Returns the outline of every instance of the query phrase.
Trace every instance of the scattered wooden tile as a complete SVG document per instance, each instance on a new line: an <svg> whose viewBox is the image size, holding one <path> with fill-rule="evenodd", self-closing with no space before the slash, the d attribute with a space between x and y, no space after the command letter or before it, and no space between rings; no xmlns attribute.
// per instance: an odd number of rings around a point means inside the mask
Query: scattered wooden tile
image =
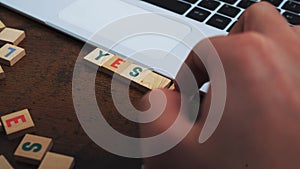
<svg viewBox="0 0 300 169"><path fill-rule="evenodd" d="M0 41L6 42L10 43L14 45L18 45L25 37L25 32L22 30L15 29L11 28L4 28L0 33Z"/></svg>
<svg viewBox="0 0 300 169"><path fill-rule="evenodd" d="M0 48L0 62L6 65L11 66L12 66L21 59L26 55L24 54L26 54L24 49L14 45L8 44L6 44Z"/></svg>
<svg viewBox="0 0 300 169"><path fill-rule="evenodd" d="M69 156L59 154L50 152L48 152L41 163L38 169L72 169L74 166L74 158Z"/></svg>
<svg viewBox="0 0 300 169"><path fill-rule="evenodd" d="M5 74L4 71L0 65L0 80L5 78Z"/></svg>
<svg viewBox="0 0 300 169"><path fill-rule="evenodd" d="M5 157L6 156L1 155L0 158L0 169L13 169L13 168L10 163L9 163Z"/></svg>
<svg viewBox="0 0 300 169"><path fill-rule="evenodd" d="M48 138L34 135L28 134L26 134L16 150L14 154L15 160L26 163L37 165L41 162L46 153L52 148L53 144L53 142L51 138Z"/></svg>
<svg viewBox="0 0 300 169"><path fill-rule="evenodd" d="M25 109L20 111L6 115L5 115L1 117L1 121L5 131L6 135L8 135L8 138L11 139L24 135L26 133L34 131L34 128L35 126L33 121L28 110L29 109Z"/></svg>

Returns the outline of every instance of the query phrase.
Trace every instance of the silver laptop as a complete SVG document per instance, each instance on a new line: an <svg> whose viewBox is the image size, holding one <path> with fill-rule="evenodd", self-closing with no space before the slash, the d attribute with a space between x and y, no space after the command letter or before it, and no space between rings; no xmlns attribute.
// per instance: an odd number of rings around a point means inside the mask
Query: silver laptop
<svg viewBox="0 0 300 169"><path fill-rule="evenodd" d="M33 18L81 40L90 42L100 46L111 50L124 56L129 56L134 60L145 65L153 68L157 71L169 77L174 78L181 64L187 56L191 47L204 38L219 35L226 35L236 21L245 9L257 1L251 0L149 0L52 0L48 1L34 0L0 0L1 4ZM277 7L280 12L286 17L291 24L296 25L300 24L300 0L267 0ZM167 56L170 51L176 58L174 63L166 65L165 63L172 59ZM189 47L179 43L185 39L189 39ZM139 52L146 51L146 49L153 49L147 52ZM154 33L149 33L153 27ZM129 37L124 39L125 34ZM98 32L101 32L99 37ZM151 25L157 25L152 27Z"/></svg>

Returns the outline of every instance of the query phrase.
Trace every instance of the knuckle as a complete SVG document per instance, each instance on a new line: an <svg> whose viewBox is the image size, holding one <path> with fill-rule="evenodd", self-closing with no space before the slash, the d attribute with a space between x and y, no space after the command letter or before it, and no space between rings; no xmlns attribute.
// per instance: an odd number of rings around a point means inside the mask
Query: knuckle
<svg viewBox="0 0 300 169"><path fill-rule="evenodd" d="M262 2L255 3L245 10L243 15L244 15L245 18L251 18L258 15L260 13L264 13L268 11L269 10L276 10L274 6L268 2L266 1L260 1Z"/></svg>

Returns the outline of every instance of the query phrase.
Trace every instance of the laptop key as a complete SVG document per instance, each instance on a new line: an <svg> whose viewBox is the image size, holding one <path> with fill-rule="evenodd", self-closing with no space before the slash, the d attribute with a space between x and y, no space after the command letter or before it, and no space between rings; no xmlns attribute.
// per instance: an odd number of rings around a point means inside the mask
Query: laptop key
<svg viewBox="0 0 300 169"><path fill-rule="evenodd" d="M220 15L218 14L216 14L210 18L207 22L208 25L215 27L219 29L223 29L222 30L227 27L227 26L231 21L231 19Z"/></svg>
<svg viewBox="0 0 300 169"><path fill-rule="evenodd" d="M191 18L200 22L203 22L211 13L212 12L206 11L206 10L195 7L187 16L187 17Z"/></svg>
<svg viewBox="0 0 300 169"><path fill-rule="evenodd" d="M238 8L237 8L226 4L222 6L218 11L220 13L226 15L230 17L235 17L241 10Z"/></svg>
<svg viewBox="0 0 300 169"><path fill-rule="evenodd" d="M147 2L154 5L161 7L176 13L180 14L184 14L191 6L191 5L180 1L174 0L162 0L164 1L156 0L143 0L141 1Z"/></svg>
<svg viewBox="0 0 300 169"><path fill-rule="evenodd" d="M235 25L237 21L235 21L235 22L230 25L230 27L225 31L230 32L234 25Z"/></svg>
<svg viewBox="0 0 300 169"><path fill-rule="evenodd" d="M220 0L226 3L233 4L238 0Z"/></svg>
<svg viewBox="0 0 300 169"><path fill-rule="evenodd" d="M198 6L211 10L215 10L220 4L221 3L213 0L205 0L201 1L198 5Z"/></svg>
<svg viewBox="0 0 300 169"><path fill-rule="evenodd" d="M194 4L199 0L183 0L190 3Z"/></svg>
<svg viewBox="0 0 300 169"><path fill-rule="evenodd" d="M256 2L249 0L241 0L237 6L245 9L249 7L250 6Z"/></svg>
<svg viewBox="0 0 300 169"><path fill-rule="evenodd" d="M300 25L300 16L294 14L289 12L284 12L283 15L288 21L290 24L295 25Z"/></svg>
<svg viewBox="0 0 300 169"><path fill-rule="evenodd" d="M283 5L283 7L282 8L292 12L299 13L300 13L300 4L294 2L288 1Z"/></svg>
<svg viewBox="0 0 300 169"><path fill-rule="evenodd" d="M277 7L281 4L283 0L263 0L261 1L266 1L272 4Z"/></svg>

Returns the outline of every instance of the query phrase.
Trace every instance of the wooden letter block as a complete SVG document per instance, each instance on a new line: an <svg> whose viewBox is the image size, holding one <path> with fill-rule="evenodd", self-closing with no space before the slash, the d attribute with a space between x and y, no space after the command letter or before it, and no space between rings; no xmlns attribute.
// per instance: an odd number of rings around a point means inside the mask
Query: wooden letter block
<svg viewBox="0 0 300 169"><path fill-rule="evenodd" d="M10 28L4 28L0 33L0 41L2 41L10 43L14 45L18 45L25 37L25 33L24 31Z"/></svg>
<svg viewBox="0 0 300 169"><path fill-rule="evenodd" d="M11 165L2 154L0 157L0 169L13 169L13 167Z"/></svg>
<svg viewBox="0 0 300 169"><path fill-rule="evenodd" d="M15 160L31 164L38 165L42 160L46 153L52 148L53 144L52 139L44 137L32 135L27 133L19 145L14 154Z"/></svg>
<svg viewBox="0 0 300 169"><path fill-rule="evenodd" d="M0 120L0 133L4 131L3 126Z"/></svg>
<svg viewBox="0 0 300 169"><path fill-rule="evenodd" d="M142 79L137 83L140 84L142 86L151 90L161 88L166 88L171 84L171 80L165 77L153 72L152 72L150 73L149 73Z"/></svg>
<svg viewBox="0 0 300 169"><path fill-rule="evenodd" d="M20 111L6 115L1 117L1 121L5 131L8 136L9 139L12 139L16 137L24 135L27 132L31 132L33 131L35 126L31 117L28 110L26 109Z"/></svg>
<svg viewBox="0 0 300 169"><path fill-rule="evenodd" d="M0 20L0 30L6 27L4 23Z"/></svg>
<svg viewBox="0 0 300 169"><path fill-rule="evenodd" d="M105 62L106 62L114 56L114 55L106 51L99 48L97 48L84 57L84 59L101 67L102 67Z"/></svg>
<svg viewBox="0 0 300 169"><path fill-rule="evenodd" d="M128 66L125 70L120 73L120 75L135 82L138 82L144 77L142 76L147 74L147 72L151 72L152 71L148 70L145 68L135 64L132 64Z"/></svg>
<svg viewBox="0 0 300 169"><path fill-rule="evenodd" d="M175 84L173 84L168 88L171 90L175 90Z"/></svg>
<svg viewBox="0 0 300 169"><path fill-rule="evenodd" d="M103 64L103 68L106 69L103 71L106 71L119 74L125 70L128 66L132 64L133 63L129 61L124 59L125 58L122 58L118 56L112 56L112 58L108 60L108 61Z"/></svg>
<svg viewBox="0 0 300 169"><path fill-rule="evenodd" d="M11 66L12 66L21 59L26 55L24 54L26 54L24 49L10 44L5 44L4 46L0 48L0 62L6 65Z"/></svg>
<svg viewBox="0 0 300 169"><path fill-rule="evenodd" d="M48 152L41 163L38 169L70 169L74 167L74 158L68 156L55 153L49 152Z"/></svg>
<svg viewBox="0 0 300 169"><path fill-rule="evenodd" d="M0 80L5 78L5 74L1 66L0 67Z"/></svg>

